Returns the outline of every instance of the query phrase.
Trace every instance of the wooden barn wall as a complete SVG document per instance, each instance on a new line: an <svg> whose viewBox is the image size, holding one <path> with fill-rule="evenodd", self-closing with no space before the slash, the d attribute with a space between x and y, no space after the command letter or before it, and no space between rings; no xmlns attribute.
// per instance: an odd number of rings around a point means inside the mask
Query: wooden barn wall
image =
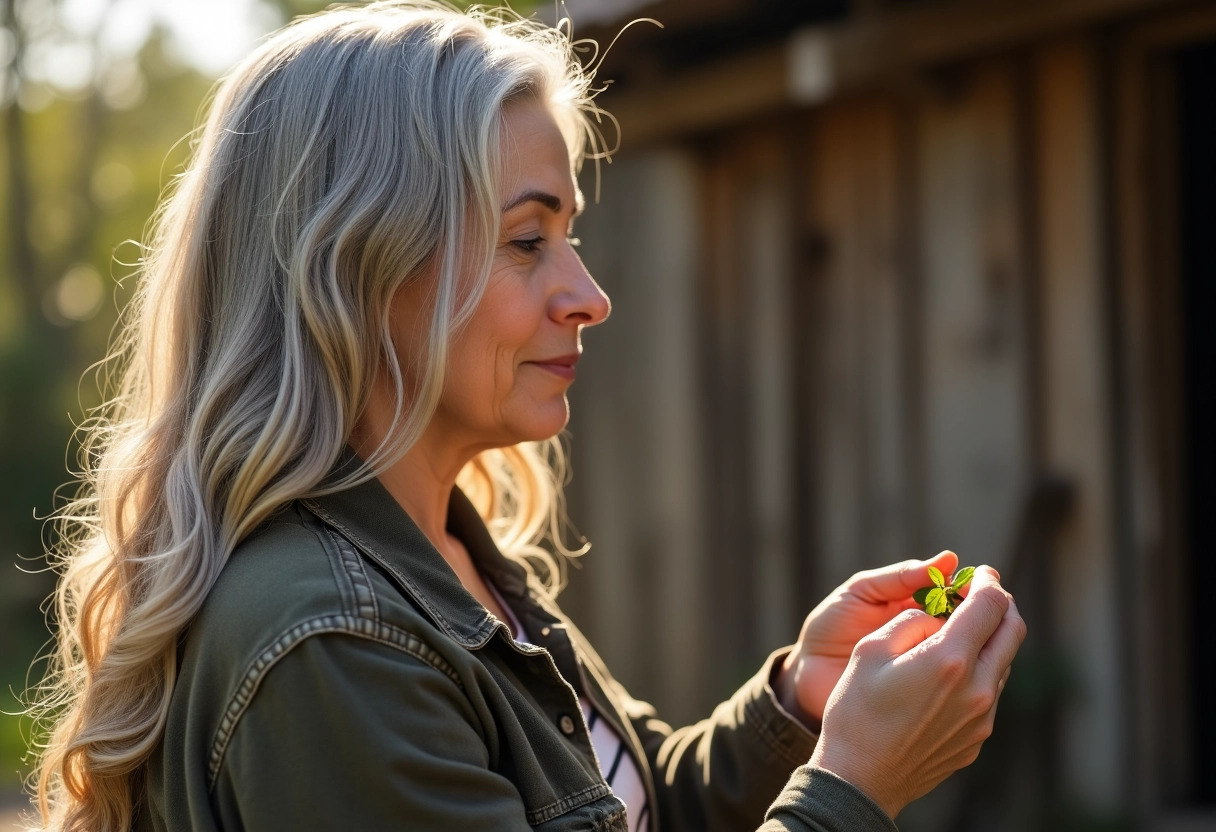
<svg viewBox="0 0 1216 832"><path fill-rule="evenodd" d="M675 723L697 718L752 673L769 651L796 638L801 617L832 587L856 570L952 547L967 561L1011 569L1014 539L1037 475L1050 470L1072 483L1079 498L1054 551L1056 576L1032 590L1062 635L1060 659L1075 669L1074 696L1061 716L1062 794L1108 815L1125 806L1122 667L1117 645L1108 338L1103 297L1105 276L1099 101L1095 45L1082 38L967 64L896 95L872 93L822 107L620 154L603 172L602 197L579 222L585 260L614 301L611 321L586 335L586 355L571 397L574 479L570 492L572 518L594 544L582 567L573 571L566 603L626 685Z"/></svg>
<svg viewBox="0 0 1216 832"><path fill-rule="evenodd" d="M703 649L706 620L713 620L712 586L705 562L708 473L714 463L704 455L699 348L699 186L696 169L682 153L661 152L618 160L605 173L601 203L589 210L576 231L586 241L582 253L614 304L609 323L584 335L584 358L571 396L574 480L570 492L572 518L592 542L592 551L572 570L569 603L610 666L631 689L666 703L703 702L704 677L715 656ZM585 185L589 200L595 189L593 173Z"/></svg>
<svg viewBox="0 0 1216 832"><path fill-rule="evenodd" d="M585 357L571 397L574 480L570 488L571 516L593 542L593 550L572 574L567 602L609 662L636 694L656 699L675 722L696 719L758 668L766 654L795 636L810 597L789 580L799 567L794 554L794 443L791 329L788 300L791 183L787 177L784 137L757 135L692 154L667 150L617 159L604 173L602 198L580 222L581 253L615 304L609 324L585 335ZM595 176L589 173L583 186L590 194Z"/></svg>

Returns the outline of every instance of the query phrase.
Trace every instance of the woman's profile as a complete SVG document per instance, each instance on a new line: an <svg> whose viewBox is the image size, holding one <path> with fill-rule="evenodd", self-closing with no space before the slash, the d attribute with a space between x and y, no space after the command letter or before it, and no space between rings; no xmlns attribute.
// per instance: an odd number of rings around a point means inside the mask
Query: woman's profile
<svg viewBox="0 0 1216 832"><path fill-rule="evenodd" d="M573 250L572 226L584 203L574 177L587 152L597 152L592 80L565 32L503 12L462 12L432 0L406 0L334 9L295 22L270 38L219 84L189 165L160 206L138 287L112 356L121 382L85 445L90 464L81 497L62 513L55 663L39 702L49 730L36 777L42 828L56 830L738 830L892 830L898 811L978 755L1025 627L994 570L980 567L968 598L947 622L916 610L912 597L932 565L948 575L958 564L953 552L856 574L810 613L794 645L779 649L733 697L698 724L675 729L626 692L560 608L563 456L555 438L565 426L585 328L607 320L610 302Z"/></svg>

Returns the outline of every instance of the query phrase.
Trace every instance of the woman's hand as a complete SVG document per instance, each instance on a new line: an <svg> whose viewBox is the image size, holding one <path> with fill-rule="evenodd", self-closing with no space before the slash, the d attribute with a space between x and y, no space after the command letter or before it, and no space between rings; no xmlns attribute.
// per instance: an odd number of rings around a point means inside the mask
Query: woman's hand
<svg viewBox="0 0 1216 832"><path fill-rule="evenodd" d="M928 792L953 772L974 762L985 739L990 735L999 696L1008 677L1010 665L1024 637L1026 629L1011 596L1000 587L998 574L987 566L976 571L967 600L945 621L911 609L857 644L842 679L830 697L823 718L822 735L810 762L858 786L893 818L910 802Z"/></svg>
<svg viewBox="0 0 1216 832"><path fill-rule="evenodd" d="M909 560L878 569L859 572L834 591L807 616L795 648L789 653L774 683L775 691L783 707L815 730L820 725L828 698L843 674L857 642L886 624L901 612L917 607L911 596L915 590L931 584L927 569L933 565L945 575L953 574L959 560L953 552L945 551L928 560Z"/></svg>

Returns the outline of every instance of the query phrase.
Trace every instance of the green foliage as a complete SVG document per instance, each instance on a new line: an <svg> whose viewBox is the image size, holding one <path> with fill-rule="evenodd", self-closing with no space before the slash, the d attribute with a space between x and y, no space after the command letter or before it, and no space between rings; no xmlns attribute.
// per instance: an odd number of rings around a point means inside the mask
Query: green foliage
<svg viewBox="0 0 1216 832"><path fill-rule="evenodd" d="M934 567L928 567L928 574L933 585L918 589L913 595L914 601L923 608L925 612L933 616L947 618L963 600L962 591L972 580L976 568L967 566L954 573L949 584L942 572Z"/></svg>
<svg viewBox="0 0 1216 832"><path fill-rule="evenodd" d="M27 748L21 719L9 713L0 713L0 790L11 792L19 789L23 778L28 772L23 760Z"/></svg>

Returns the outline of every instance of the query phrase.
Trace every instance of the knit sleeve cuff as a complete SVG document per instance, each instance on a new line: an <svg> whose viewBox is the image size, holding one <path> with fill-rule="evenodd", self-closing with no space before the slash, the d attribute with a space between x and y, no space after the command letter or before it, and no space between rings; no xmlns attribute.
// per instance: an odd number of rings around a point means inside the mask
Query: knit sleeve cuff
<svg viewBox="0 0 1216 832"><path fill-rule="evenodd" d="M766 814L766 823L761 830L813 830L817 832L898 832L895 823L870 797L850 783L830 772L807 764L796 770L783 790Z"/></svg>

